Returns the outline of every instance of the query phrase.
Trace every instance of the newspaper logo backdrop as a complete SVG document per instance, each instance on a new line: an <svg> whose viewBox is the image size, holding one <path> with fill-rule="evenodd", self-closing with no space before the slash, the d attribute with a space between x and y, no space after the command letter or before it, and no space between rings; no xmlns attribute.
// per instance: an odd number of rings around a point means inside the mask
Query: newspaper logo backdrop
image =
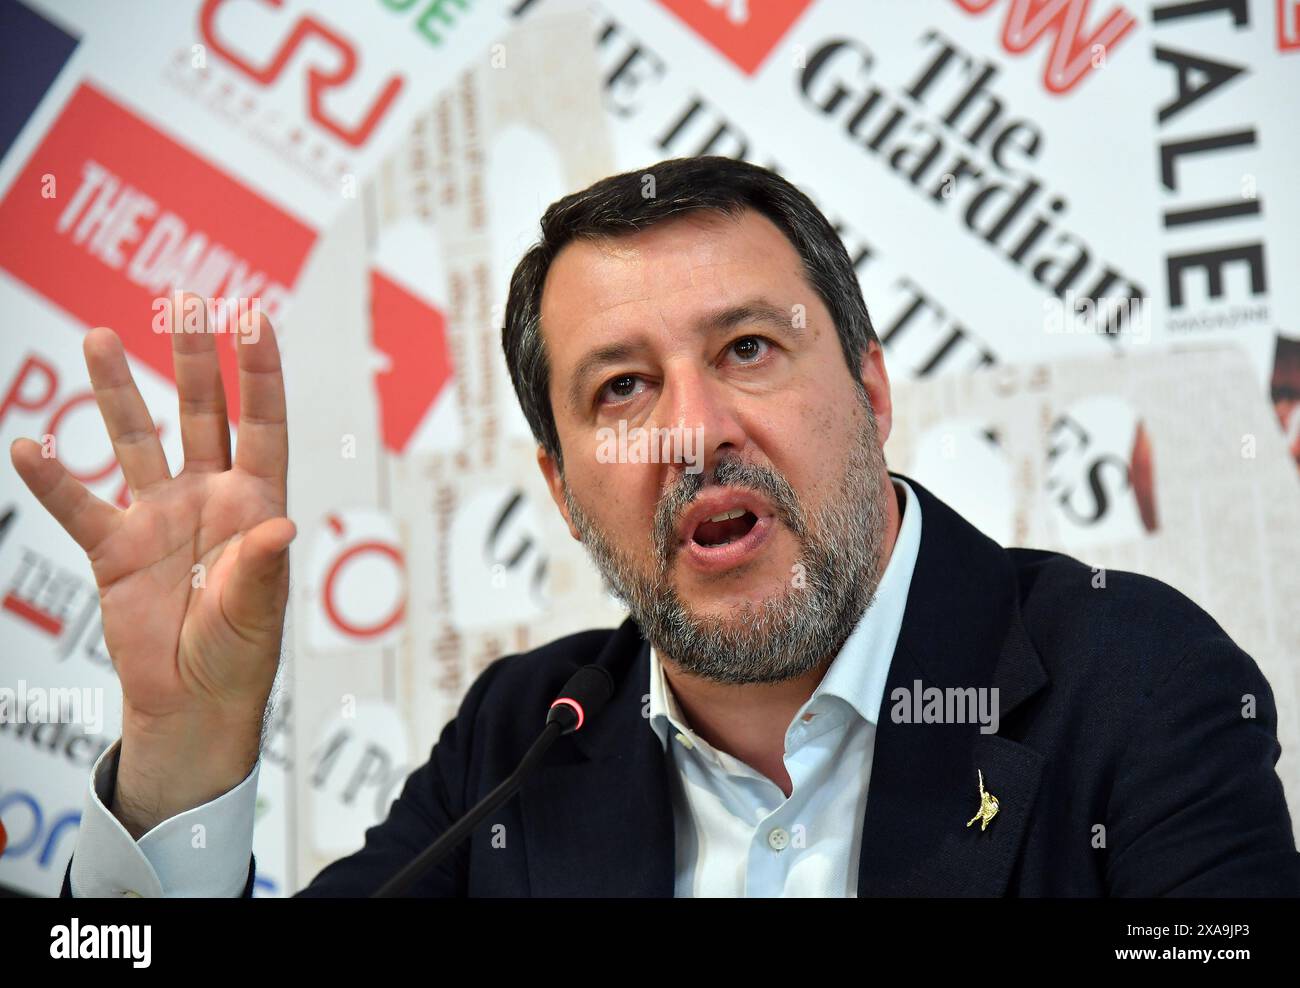
<svg viewBox="0 0 1300 988"><path fill-rule="evenodd" d="M602 176L679 155L723 153L775 168L808 192L840 230L882 341L898 407L889 456L1001 542L1062 548L1093 564L1144 571L1182 587L1254 655L1274 684L1284 752L1296 744L1294 585L1300 430L1299 223L1300 12L1294 0L1138 5L1125 0L635 0L591 4L549 0L331 4L294 0L146 0L130 5L0 0L5 33L49 57L4 61L8 122L0 128L0 433L55 438L60 456L104 498L127 503L80 361L84 330L105 322L121 334L173 468L181 461L167 338L150 331L151 303L175 284L216 296L258 291L272 303L286 368L291 435L290 512L299 526L285 657L263 757L255 840L258 895L288 895L361 840L429 750L475 676L496 657L622 618L550 501L501 358L499 331L508 276L549 202ZM0 725L1 883L53 895L73 847L90 761L118 736L115 684L86 561L9 472L0 477L0 682L102 687L112 699L105 724ZM1286 753L1278 766L1294 804L1298 770Z"/></svg>

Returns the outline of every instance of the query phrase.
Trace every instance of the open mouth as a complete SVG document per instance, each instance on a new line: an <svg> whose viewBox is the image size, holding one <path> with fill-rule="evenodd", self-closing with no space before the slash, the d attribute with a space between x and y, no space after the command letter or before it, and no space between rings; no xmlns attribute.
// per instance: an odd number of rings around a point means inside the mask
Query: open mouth
<svg viewBox="0 0 1300 988"><path fill-rule="evenodd" d="M747 509L733 508L703 520L697 524L689 539L685 543L685 558L693 568L706 572L718 573L734 569L754 559L771 538L775 530L776 519L768 514L760 516Z"/></svg>
<svg viewBox="0 0 1300 988"><path fill-rule="evenodd" d="M752 530L758 520L752 512L741 508L737 508L702 521L696 528L692 535L692 541L699 545L709 548L726 545L742 538Z"/></svg>

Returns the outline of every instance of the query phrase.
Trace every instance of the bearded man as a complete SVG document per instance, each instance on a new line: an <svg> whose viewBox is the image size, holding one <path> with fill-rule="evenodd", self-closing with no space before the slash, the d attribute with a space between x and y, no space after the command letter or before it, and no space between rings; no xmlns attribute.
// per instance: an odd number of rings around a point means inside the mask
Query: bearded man
<svg viewBox="0 0 1300 988"><path fill-rule="evenodd" d="M613 684L605 709L547 750L520 787L410 890L424 896L1228 896L1300 894L1300 863L1276 762L1280 752L1273 695L1256 665L1205 612L1166 584L1116 571L1097 590L1090 567L1056 552L1000 548L915 481L888 471L882 449L893 424L889 377L852 265L833 228L807 197L776 173L742 162L702 156L608 178L552 204L512 278L501 342L553 501L630 616L618 629L586 631L492 663L473 684L432 751L359 851L326 867L299 896L370 895L512 773L536 738L545 712L576 670L596 664ZM112 332L87 335L87 365L134 502L124 513L96 500L30 440L14 445L13 460L35 494L91 556L102 591L105 636L125 693L123 737L98 760L64 895L251 895L251 838L261 725L279 656L293 527L284 514L287 435L275 337L264 320L240 347L242 421L233 465L214 343L200 334L174 337L187 466L173 479ZM610 463L602 437L617 427L702 436L690 463L654 456ZM208 828L202 853L188 847L191 821ZM190 587L193 565L207 566L206 587Z"/></svg>

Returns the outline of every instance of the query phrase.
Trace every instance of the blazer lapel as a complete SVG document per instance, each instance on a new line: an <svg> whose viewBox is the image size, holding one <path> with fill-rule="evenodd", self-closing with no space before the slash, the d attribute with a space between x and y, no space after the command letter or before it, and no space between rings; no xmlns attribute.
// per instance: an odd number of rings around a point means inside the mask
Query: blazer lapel
<svg viewBox="0 0 1300 988"><path fill-rule="evenodd" d="M919 682L923 704L926 688L996 689L1000 731L1015 709L1046 684L1047 676L1020 619L1015 572L1007 553L910 478L922 506L922 537L900 634L879 715L859 865L859 896L998 896L1006 891L1039 785L1043 761L1041 753L1001 735L982 733L978 723L911 723ZM998 799L998 811L983 830L979 821L967 826L980 809L979 773L988 792Z"/></svg>
<svg viewBox="0 0 1300 988"><path fill-rule="evenodd" d="M605 711L581 732L559 739L519 792L531 893L535 897L672 897L674 893L674 829L665 755L658 739L642 712L649 681L649 647L630 618L617 630L594 662L606 667L614 677L616 691Z"/></svg>

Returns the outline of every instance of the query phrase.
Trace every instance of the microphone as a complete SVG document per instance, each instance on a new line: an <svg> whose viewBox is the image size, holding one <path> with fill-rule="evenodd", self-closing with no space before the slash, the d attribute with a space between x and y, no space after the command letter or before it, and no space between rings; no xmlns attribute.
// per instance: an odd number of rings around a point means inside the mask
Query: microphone
<svg viewBox="0 0 1300 988"><path fill-rule="evenodd" d="M614 683L608 671L601 666L587 665L578 670L568 681L548 710L545 727L511 774L433 843L371 896L375 898L404 896L425 873L468 836L482 819L509 800L544 753L558 737L578 731L601 711L613 695Z"/></svg>

